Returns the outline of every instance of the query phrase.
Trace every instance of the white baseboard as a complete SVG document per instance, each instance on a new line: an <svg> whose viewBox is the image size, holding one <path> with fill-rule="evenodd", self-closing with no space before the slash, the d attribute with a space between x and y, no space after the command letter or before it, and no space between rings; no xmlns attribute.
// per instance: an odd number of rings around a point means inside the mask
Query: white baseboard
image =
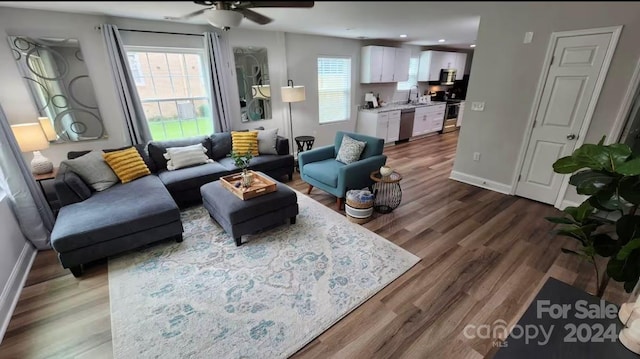
<svg viewBox="0 0 640 359"><path fill-rule="evenodd" d="M559 208L557 209L563 210L567 207L571 206L576 207L580 206L581 203L578 203L573 201L567 200L563 200L561 203Z"/></svg>
<svg viewBox="0 0 640 359"><path fill-rule="evenodd" d="M0 343L1 343L14 311L32 265L36 255L37 251L30 243L26 243L14 267L5 287L0 295Z"/></svg>
<svg viewBox="0 0 640 359"><path fill-rule="evenodd" d="M490 180L467 174L455 171L452 171L449 178L454 180L486 189L505 194L510 194L511 186L506 184Z"/></svg>

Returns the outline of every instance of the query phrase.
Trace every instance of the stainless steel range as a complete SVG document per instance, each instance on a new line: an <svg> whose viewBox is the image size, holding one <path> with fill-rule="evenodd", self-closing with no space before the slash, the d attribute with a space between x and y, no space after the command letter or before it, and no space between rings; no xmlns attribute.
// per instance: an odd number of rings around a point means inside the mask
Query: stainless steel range
<svg viewBox="0 0 640 359"><path fill-rule="evenodd" d="M457 130L456 124L461 102L461 100L455 99L447 99L446 102L447 102L446 107L442 132L443 133L451 132Z"/></svg>

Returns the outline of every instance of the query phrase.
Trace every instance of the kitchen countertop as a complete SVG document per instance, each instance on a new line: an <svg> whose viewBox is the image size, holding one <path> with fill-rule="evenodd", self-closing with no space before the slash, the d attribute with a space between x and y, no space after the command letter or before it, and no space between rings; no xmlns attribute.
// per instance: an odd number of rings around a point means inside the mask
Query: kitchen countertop
<svg viewBox="0 0 640 359"><path fill-rule="evenodd" d="M444 105L447 103L444 101L431 101L431 103L424 103L410 104L406 103L402 104L391 104L381 107L370 109L361 109L361 111L376 113L386 112L399 110L415 108L420 107L440 105Z"/></svg>

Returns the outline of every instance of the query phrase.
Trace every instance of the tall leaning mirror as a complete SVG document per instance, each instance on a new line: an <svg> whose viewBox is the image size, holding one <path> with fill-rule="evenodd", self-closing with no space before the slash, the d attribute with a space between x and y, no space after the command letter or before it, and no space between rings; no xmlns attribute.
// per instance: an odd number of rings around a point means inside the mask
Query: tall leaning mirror
<svg viewBox="0 0 640 359"><path fill-rule="evenodd" d="M233 47L239 94L239 98L241 110L241 121L246 122L257 121L267 119L271 119L272 115L271 102L271 93L269 75L267 49L263 47Z"/></svg>
<svg viewBox="0 0 640 359"><path fill-rule="evenodd" d="M47 38L43 37L39 38L16 36L9 36L8 40L21 75L24 79L40 116L44 117L43 122L48 118L56 132L57 138L52 142L72 142L98 139L107 137L104 129L92 83L77 39Z"/></svg>

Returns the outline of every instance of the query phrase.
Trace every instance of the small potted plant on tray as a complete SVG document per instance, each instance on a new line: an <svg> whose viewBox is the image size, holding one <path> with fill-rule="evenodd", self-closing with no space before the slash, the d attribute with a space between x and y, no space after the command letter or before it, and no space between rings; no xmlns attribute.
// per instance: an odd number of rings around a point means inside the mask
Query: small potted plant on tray
<svg viewBox="0 0 640 359"><path fill-rule="evenodd" d="M251 148L249 148L246 153L242 154L232 150L229 156L233 159L235 166L242 169L242 175L241 173L242 181L242 186L246 188L250 187L253 181L253 174L248 171L248 168L250 161L253 157L251 152Z"/></svg>

